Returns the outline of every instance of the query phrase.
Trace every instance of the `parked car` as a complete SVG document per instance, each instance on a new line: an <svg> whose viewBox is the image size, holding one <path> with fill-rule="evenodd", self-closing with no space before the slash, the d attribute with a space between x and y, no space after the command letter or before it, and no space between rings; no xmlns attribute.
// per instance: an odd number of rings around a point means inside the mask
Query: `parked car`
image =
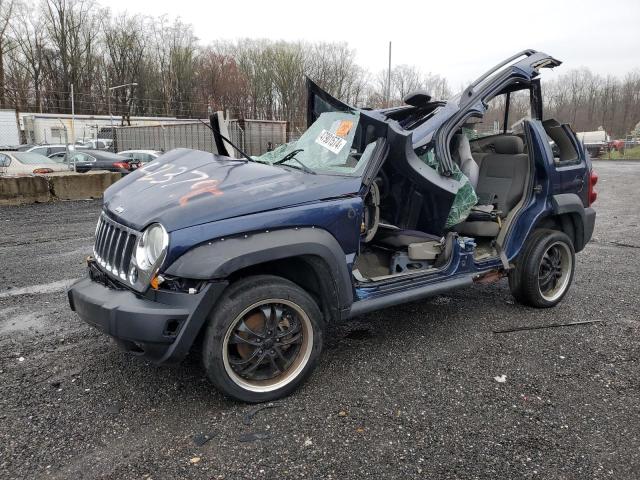
<svg viewBox="0 0 640 480"><path fill-rule="evenodd" d="M24 151L39 154L48 157L54 153L65 152L67 151L67 145L63 144L47 144L43 145L33 145L28 147L24 149Z"/></svg>
<svg viewBox="0 0 640 480"><path fill-rule="evenodd" d="M29 143L31 144L23 144L11 146L7 146L8 148L2 150L7 151L14 151L12 150L19 151L26 151L34 147L39 146L41 145L37 144Z"/></svg>
<svg viewBox="0 0 640 480"><path fill-rule="evenodd" d="M90 139L92 140L81 141L77 142L77 146L82 147L89 149L100 150L107 150L111 149L113 143L113 139Z"/></svg>
<svg viewBox="0 0 640 480"><path fill-rule="evenodd" d="M158 158L164 152L153 150L127 150L125 151L118 152L119 155L122 155L133 160L139 161L140 163L145 164Z"/></svg>
<svg viewBox="0 0 640 480"><path fill-rule="evenodd" d="M75 152L75 149L69 152L65 151L60 151L51 154L47 157L59 163L68 163L67 161L67 157Z"/></svg>
<svg viewBox="0 0 640 480"><path fill-rule="evenodd" d="M51 154L47 157L58 163L66 166L68 170L73 170L74 166L73 165L73 156L75 152L80 151L74 148L74 149L68 152L66 151L62 151Z"/></svg>
<svg viewBox="0 0 640 480"><path fill-rule="evenodd" d="M561 62L542 52L526 50L497 65L452 99L438 102L422 90L406 96L404 106L379 110L365 110L346 105L308 80L307 129L299 139L258 157L231 158L221 135L213 128L218 155L187 149L174 149L106 189L87 275L68 289L69 304L85 321L115 338L124 349L158 363L180 361L198 342L208 379L225 395L246 402L263 402L288 395L308 377L318 362L328 326L376 310L507 277L516 301L538 308L555 307L568 292L576 268L575 254L590 240L595 225L596 176L587 153L569 126L551 119L542 121L542 102L530 102L531 117L521 124L522 131L486 136L464 133L485 116L491 99L521 90L541 99L540 69L558 66ZM557 143L558 159L554 159L548 138Z"/></svg>
<svg viewBox="0 0 640 480"><path fill-rule="evenodd" d="M84 173L93 170L102 170L122 173L126 174L138 168L140 164L138 161L132 160L124 156L110 152L101 150L77 150L68 155L68 163L75 166L77 172Z"/></svg>
<svg viewBox="0 0 640 480"><path fill-rule="evenodd" d="M10 151L4 151L0 153L0 174L11 175L42 174L68 170L66 167L42 155L32 152Z"/></svg>

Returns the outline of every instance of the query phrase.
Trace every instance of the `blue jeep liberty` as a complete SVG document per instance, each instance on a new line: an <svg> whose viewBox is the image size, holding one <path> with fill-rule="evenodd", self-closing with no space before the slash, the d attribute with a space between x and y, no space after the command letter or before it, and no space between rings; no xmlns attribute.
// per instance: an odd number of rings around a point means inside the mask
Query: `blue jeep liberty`
<svg viewBox="0 0 640 480"><path fill-rule="evenodd" d="M358 109L342 103L307 79L307 131L297 140L257 157L236 154L215 116L210 119L218 154L184 149L172 150L111 186L104 194L104 207L97 224L94 251L88 262L88 274L68 289L70 306L82 319L114 338L123 349L160 363L180 361L192 349L200 353L209 379L225 395L246 402L262 402L288 395L308 377L318 362L326 326L372 311L506 276L516 301L538 308L555 306L568 292L575 270L574 254L584 248L594 229L595 174L585 149L569 126L542 116L540 69L562 63L545 53L527 49L500 63L449 100L434 100L425 90L406 95L403 106L378 110ZM504 108L504 119L482 124L496 101ZM515 98L528 109L521 119L508 117Z"/></svg>

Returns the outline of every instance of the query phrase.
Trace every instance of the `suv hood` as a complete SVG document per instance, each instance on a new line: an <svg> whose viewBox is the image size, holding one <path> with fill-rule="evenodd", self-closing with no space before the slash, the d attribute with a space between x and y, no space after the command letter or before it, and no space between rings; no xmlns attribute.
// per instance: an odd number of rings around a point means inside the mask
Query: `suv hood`
<svg viewBox="0 0 640 480"><path fill-rule="evenodd" d="M141 230L150 223L159 222L170 232L182 228L229 218L326 199L356 194L361 186L361 178L326 175L312 175L293 169L238 160L206 152L186 149L176 149L162 156L109 187L104 193L104 206L109 214L134 229Z"/></svg>

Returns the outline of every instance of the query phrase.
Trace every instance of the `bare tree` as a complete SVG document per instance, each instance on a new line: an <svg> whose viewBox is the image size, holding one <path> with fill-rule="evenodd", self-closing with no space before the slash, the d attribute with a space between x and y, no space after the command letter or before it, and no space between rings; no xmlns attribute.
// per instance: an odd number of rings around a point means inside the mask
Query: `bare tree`
<svg viewBox="0 0 640 480"><path fill-rule="evenodd" d="M5 55L13 48L8 33L10 20L11 20L15 4L14 0L0 0L0 106L5 107L6 105L5 76Z"/></svg>
<svg viewBox="0 0 640 480"><path fill-rule="evenodd" d="M393 90L392 98L399 100L401 100L408 94L421 88L423 88L424 84L420 70L417 67L408 65L398 65L392 69L391 78L392 92Z"/></svg>
<svg viewBox="0 0 640 480"><path fill-rule="evenodd" d="M439 75L429 73L423 74L417 67L406 65L398 65L391 70L390 106L401 105L405 96L410 93L417 90L422 89L426 90L434 99L438 100L447 99L451 94L449 89L447 80ZM387 73L386 69L379 72L369 90L369 106L378 108L386 106Z"/></svg>
<svg viewBox="0 0 640 480"><path fill-rule="evenodd" d="M305 122L304 75L309 76L334 96L353 106L386 107L387 70L372 75L357 64L355 51L344 42L290 42L255 39L216 42L208 46L200 45L191 26L178 18L113 15L92 0L40 0L37 8L25 0L0 0L0 105L30 110L67 113L70 108L70 85L75 85L77 112L107 113L109 86L136 82L135 90L115 90L111 99L114 113L127 117L133 113L150 115L205 116L208 108L229 110L233 116L287 120L292 130L301 129ZM570 71L543 86L545 114L570 123L577 131L594 130L601 127L613 136L625 136L640 120L640 71L631 72L623 78L597 75L585 68ZM415 89L425 89L437 100L452 96L446 77L424 72L412 65L396 65L391 72L391 105L401 105L405 96ZM529 106L526 95L511 98L510 118L515 119L527 114Z"/></svg>
<svg viewBox="0 0 640 480"><path fill-rule="evenodd" d="M126 14L122 14L115 18L105 17L101 22L105 55L103 61L107 84L113 86L137 82L145 53L146 40L143 35L144 29L144 21L138 17L131 17ZM130 125L130 115L133 102L133 96L130 89L118 89L113 91L111 102L114 108L113 112L121 115Z"/></svg>
<svg viewBox="0 0 640 480"><path fill-rule="evenodd" d="M246 78L240 70L235 58L231 55L227 44L219 43L203 50L200 56L196 75L198 84L198 95L201 102L205 103L214 110L229 110L235 116L244 117L247 112L247 103L248 99Z"/></svg>
<svg viewBox="0 0 640 480"><path fill-rule="evenodd" d="M26 91L32 85L34 93L34 105L37 111L42 112L42 87L45 65L45 57L46 39L43 19L28 3L18 3L15 9L14 18L10 25L12 38L17 47L12 59L16 67L23 69L27 76L22 86Z"/></svg>
<svg viewBox="0 0 640 480"><path fill-rule="evenodd" d="M70 99L67 93L72 83L76 86L76 91L81 94L90 94L93 82L93 76L98 63L96 56L96 44L95 40L99 33L99 13L93 1L89 0L45 0L42 5L42 14L46 24L46 28L50 42L57 55L47 56L46 60L50 83L58 104L63 111L70 111ZM88 106L81 105L80 110L89 110Z"/></svg>

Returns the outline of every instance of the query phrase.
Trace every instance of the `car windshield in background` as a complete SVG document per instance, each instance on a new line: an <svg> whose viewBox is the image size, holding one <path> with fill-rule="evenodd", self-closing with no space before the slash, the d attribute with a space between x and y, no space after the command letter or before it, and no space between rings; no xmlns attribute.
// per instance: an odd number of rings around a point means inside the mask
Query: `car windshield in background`
<svg viewBox="0 0 640 480"><path fill-rule="evenodd" d="M20 163L25 164L31 165L38 164L54 164L58 163L51 159L39 154L30 152L12 152L12 156L14 156Z"/></svg>
<svg viewBox="0 0 640 480"><path fill-rule="evenodd" d="M274 164L281 162L287 156L292 157L280 164L304 170L305 168L316 173L339 175L359 175L373 153L375 142L369 143L362 153L352 147L355 135L359 125L359 113L329 112L322 114L302 135L298 140L280 146L274 150L253 158L260 162Z"/></svg>

